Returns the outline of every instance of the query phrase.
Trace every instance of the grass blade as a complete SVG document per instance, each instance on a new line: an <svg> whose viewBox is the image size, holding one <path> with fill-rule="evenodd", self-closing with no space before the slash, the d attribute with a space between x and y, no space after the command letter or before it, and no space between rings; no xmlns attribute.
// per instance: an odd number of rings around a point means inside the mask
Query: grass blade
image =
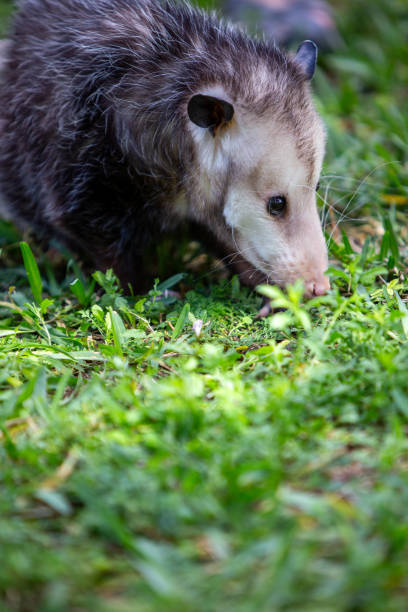
<svg viewBox="0 0 408 612"><path fill-rule="evenodd" d="M82 281L78 278L76 278L70 285L70 289L77 299L81 306L86 306L87 304L87 298L84 287Z"/></svg>
<svg viewBox="0 0 408 612"><path fill-rule="evenodd" d="M188 317L190 310L190 304L186 303L183 308L174 327L173 333L172 336L172 340L175 340L180 334L184 326L188 319Z"/></svg>
<svg viewBox="0 0 408 612"><path fill-rule="evenodd" d="M395 296L397 300L399 306L399 310L402 315L401 322L405 336L408 340L408 310L407 306L403 301L397 291L395 291Z"/></svg>
<svg viewBox="0 0 408 612"><path fill-rule="evenodd" d="M42 290L43 288L42 281L38 267L33 254L29 245L25 242L20 242L20 247L22 254L25 268L32 293L35 301L40 304L42 300Z"/></svg>
<svg viewBox="0 0 408 612"><path fill-rule="evenodd" d="M122 320L119 314L111 308L109 310L110 321L110 325L112 333L114 345L116 350L117 354L123 357L123 352L122 345L124 333L126 329Z"/></svg>

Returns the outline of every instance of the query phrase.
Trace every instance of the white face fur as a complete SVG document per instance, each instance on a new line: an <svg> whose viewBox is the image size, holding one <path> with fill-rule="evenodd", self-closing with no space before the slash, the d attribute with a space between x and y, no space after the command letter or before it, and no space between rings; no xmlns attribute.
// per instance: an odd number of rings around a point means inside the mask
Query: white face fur
<svg viewBox="0 0 408 612"><path fill-rule="evenodd" d="M304 281L307 295L322 295L329 287L329 281L325 273L328 265L327 252L316 205L316 189L323 159L325 139L323 128L317 116L311 118L313 123L310 127L315 154L313 166L301 159L294 136L290 130L270 117L256 120L253 115L236 109L233 121L214 138L208 131L192 125L193 135L196 143L203 188L211 201L212 189L217 190L216 177L224 174L227 160L233 160L233 170L228 184L223 214L227 225L232 229L235 250L256 270L263 272L270 282L284 286L300 278ZM268 202L272 197L285 197L286 207L280 215L271 215L268 211Z"/></svg>

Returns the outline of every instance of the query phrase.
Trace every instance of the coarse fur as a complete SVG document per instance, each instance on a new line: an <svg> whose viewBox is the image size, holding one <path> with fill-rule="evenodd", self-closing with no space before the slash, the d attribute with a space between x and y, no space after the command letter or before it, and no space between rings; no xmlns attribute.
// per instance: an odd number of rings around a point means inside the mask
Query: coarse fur
<svg viewBox="0 0 408 612"><path fill-rule="evenodd" d="M243 31L183 3L151 0L21 0L11 34L0 94L0 187L12 216L42 237L55 237L100 269L113 267L124 286L139 287L146 246L185 220L198 224L236 265L243 279L252 284L261 280L284 284L302 276L311 293L321 293L329 286L325 275L327 256L315 203L315 192L324 152L324 130L312 104L305 67L270 43L249 38ZM196 94L222 100L235 110L232 119L207 129L192 122L187 105ZM269 198L284 193L289 205L283 217L272 218L265 209Z"/></svg>

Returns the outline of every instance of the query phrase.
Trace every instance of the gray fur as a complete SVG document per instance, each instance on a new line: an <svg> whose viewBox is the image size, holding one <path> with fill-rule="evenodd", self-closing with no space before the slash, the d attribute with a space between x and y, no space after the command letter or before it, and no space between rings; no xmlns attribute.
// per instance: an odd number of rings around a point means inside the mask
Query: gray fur
<svg viewBox="0 0 408 612"><path fill-rule="evenodd" d="M313 166L313 148L310 129L305 127L305 117L314 114L304 71L298 63L268 42L252 39L240 30L185 4L145 0L21 0L10 38L0 97L0 191L4 192L9 212L23 225L29 225L46 238L57 237L98 268L114 267L123 284L138 285L141 266L138 262L149 242L186 219L200 224L227 253L233 250L232 236L222 214L223 197L234 169L234 159L226 159L222 176L217 177L219 190L211 203L198 189L196 178L199 173L187 111L188 101L204 87L221 83L233 103L258 118L269 112L295 136L301 156ZM175 203L182 197L186 199L186 209L180 212ZM271 77L257 80L257 74L266 73Z"/></svg>

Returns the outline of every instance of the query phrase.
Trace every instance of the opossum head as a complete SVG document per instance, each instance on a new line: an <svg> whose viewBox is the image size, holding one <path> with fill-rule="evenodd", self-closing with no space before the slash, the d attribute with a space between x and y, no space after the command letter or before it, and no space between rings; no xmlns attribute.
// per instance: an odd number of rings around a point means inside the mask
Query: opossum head
<svg viewBox="0 0 408 612"><path fill-rule="evenodd" d="M295 59L291 61L296 79L282 79L272 86L272 92L262 104L243 103L220 84L211 85L191 98L188 107L191 131L194 139L198 166L196 182L200 196L196 200L196 214L204 219L208 211L218 210L222 242L227 245L232 261L236 258L243 278L250 284L259 283L260 273L266 281L284 286L300 278L304 283L308 296L324 294L329 288L329 281L325 273L328 266L327 251L316 204L316 196L325 146L325 133L322 123L313 106L307 82L313 75L316 59L316 46L308 41L302 44ZM258 68L256 79L271 78L265 69ZM213 211L210 215L214 223Z"/></svg>

